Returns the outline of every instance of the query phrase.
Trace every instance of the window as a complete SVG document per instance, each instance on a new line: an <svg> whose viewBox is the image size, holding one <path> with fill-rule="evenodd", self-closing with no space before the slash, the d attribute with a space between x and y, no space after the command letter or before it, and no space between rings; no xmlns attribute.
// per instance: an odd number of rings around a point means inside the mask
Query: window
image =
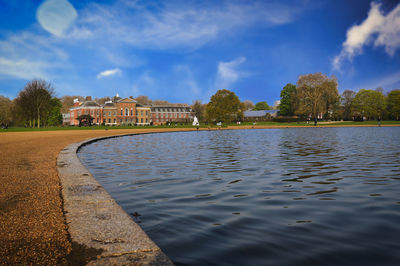
<svg viewBox="0 0 400 266"><path fill-rule="evenodd" d="M143 123L143 118L141 118L141 123Z"/></svg>
<svg viewBox="0 0 400 266"><path fill-rule="evenodd" d="M114 123L116 123L116 119L114 117Z"/></svg>
<svg viewBox="0 0 400 266"><path fill-rule="evenodd" d="M111 118L109 118L108 121L108 123L111 123Z"/></svg>
<svg viewBox="0 0 400 266"><path fill-rule="evenodd" d="M146 111L146 116L150 115L149 114L149 111Z"/></svg>
<svg viewBox="0 0 400 266"><path fill-rule="evenodd" d="M138 116L138 111L136 111L136 116Z"/></svg>
<svg viewBox="0 0 400 266"><path fill-rule="evenodd" d="M129 109L127 107L125 110L125 115L128 116L129 114Z"/></svg>
<svg viewBox="0 0 400 266"><path fill-rule="evenodd" d="M97 117L99 114L99 110L97 110Z"/></svg>
<svg viewBox="0 0 400 266"><path fill-rule="evenodd" d="M111 111L109 111L109 116L111 116Z"/></svg>
<svg viewBox="0 0 400 266"><path fill-rule="evenodd" d="M141 116L143 116L143 109L141 112Z"/></svg>
<svg viewBox="0 0 400 266"><path fill-rule="evenodd" d="M133 113L133 109L131 108L130 114L132 117Z"/></svg>
<svg viewBox="0 0 400 266"><path fill-rule="evenodd" d="M121 117L123 114L123 109L121 107Z"/></svg>

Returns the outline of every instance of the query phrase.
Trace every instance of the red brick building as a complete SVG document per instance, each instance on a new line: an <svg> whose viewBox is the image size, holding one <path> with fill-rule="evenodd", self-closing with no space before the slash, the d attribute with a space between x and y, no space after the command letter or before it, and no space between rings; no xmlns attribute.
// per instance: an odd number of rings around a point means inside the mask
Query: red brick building
<svg viewBox="0 0 400 266"><path fill-rule="evenodd" d="M194 114L189 105L185 104L168 104L164 105L151 105L151 120L154 125L158 125L165 124L168 122L173 123L188 123L194 120Z"/></svg>

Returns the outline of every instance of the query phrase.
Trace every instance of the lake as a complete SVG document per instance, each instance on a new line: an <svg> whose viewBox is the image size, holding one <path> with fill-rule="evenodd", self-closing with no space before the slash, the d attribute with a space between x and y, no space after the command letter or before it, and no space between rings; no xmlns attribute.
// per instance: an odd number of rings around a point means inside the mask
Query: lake
<svg viewBox="0 0 400 266"><path fill-rule="evenodd" d="M356 127L352 128L303 128L228 130L148 134L106 139L82 147L78 154L82 162L113 197L177 265L400 265L400 127Z"/></svg>

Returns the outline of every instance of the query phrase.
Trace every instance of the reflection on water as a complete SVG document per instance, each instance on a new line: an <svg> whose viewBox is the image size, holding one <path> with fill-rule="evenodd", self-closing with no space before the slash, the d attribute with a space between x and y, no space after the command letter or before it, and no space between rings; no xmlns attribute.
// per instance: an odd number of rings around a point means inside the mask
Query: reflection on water
<svg viewBox="0 0 400 266"><path fill-rule="evenodd" d="M203 265L366 265L400 265L400 169L400 128L372 128L319 128L252 130L170 133L132 136L103 140L83 147L79 153L81 159L99 181L119 203L165 252L176 264Z"/></svg>

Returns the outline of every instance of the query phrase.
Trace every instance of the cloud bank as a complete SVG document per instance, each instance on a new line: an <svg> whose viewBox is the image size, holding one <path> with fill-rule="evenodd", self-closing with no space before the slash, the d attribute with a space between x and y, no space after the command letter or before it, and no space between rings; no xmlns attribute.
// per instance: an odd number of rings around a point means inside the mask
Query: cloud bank
<svg viewBox="0 0 400 266"><path fill-rule="evenodd" d="M114 68L116 69L106 70L102 72L97 75L97 79L101 79L101 78L113 76L117 75L121 75L122 73L122 71L118 68Z"/></svg>
<svg viewBox="0 0 400 266"><path fill-rule="evenodd" d="M368 17L359 25L355 25L348 29L346 41L341 45L343 46L340 54L335 57L333 61L333 68L339 70L342 64L346 60L352 60L354 56L362 54L364 46L372 44L375 46L383 46L388 54L392 56L394 55L396 51L400 46L400 3L391 11L385 15L381 10L381 4L379 3L372 2Z"/></svg>

